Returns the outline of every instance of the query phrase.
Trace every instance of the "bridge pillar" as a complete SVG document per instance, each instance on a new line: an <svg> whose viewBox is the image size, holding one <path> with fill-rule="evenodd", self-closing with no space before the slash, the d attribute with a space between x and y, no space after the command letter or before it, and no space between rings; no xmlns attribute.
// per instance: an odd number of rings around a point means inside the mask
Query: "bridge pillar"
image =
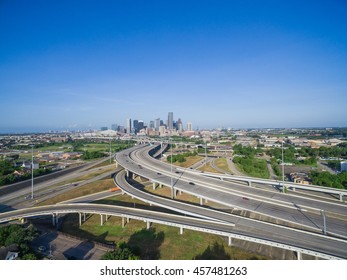
<svg viewBox="0 0 347 280"><path fill-rule="evenodd" d="M228 236L228 246L232 246L232 237L230 236Z"/></svg>
<svg viewBox="0 0 347 280"><path fill-rule="evenodd" d="M130 221L130 218L128 216L127 218L127 223L131 222Z"/></svg>
<svg viewBox="0 0 347 280"><path fill-rule="evenodd" d="M118 162L116 161L115 160L116 168L118 168Z"/></svg>
<svg viewBox="0 0 347 280"><path fill-rule="evenodd" d="M248 185L251 186L252 186L251 181L248 181Z"/></svg>
<svg viewBox="0 0 347 280"><path fill-rule="evenodd" d="M298 260L302 260L302 253L298 251L297 252L297 258Z"/></svg>
<svg viewBox="0 0 347 280"><path fill-rule="evenodd" d="M79 227L81 227L82 223L82 217L81 213L77 213L79 214Z"/></svg>
<svg viewBox="0 0 347 280"><path fill-rule="evenodd" d="M341 199L339 199L342 203L343 199L343 194L341 193L340 192L339 197Z"/></svg>
<svg viewBox="0 0 347 280"><path fill-rule="evenodd" d="M107 222L108 218L109 218L107 213L106 216L105 222Z"/></svg>
<svg viewBox="0 0 347 280"><path fill-rule="evenodd" d="M171 198L174 199L176 198L176 192L175 188L172 188L171 193Z"/></svg>
<svg viewBox="0 0 347 280"><path fill-rule="evenodd" d="M83 213L83 222L87 221L86 220L86 213Z"/></svg>
<svg viewBox="0 0 347 280"><path fill-rule="evenodd" d="M204 198L200 197L200 205L203 205L203 199Z"/></svg>
<svg viewBox="0 0 347 280"><path fill-rule="evenodd" d="M156 184L157 183L153 182L153 192L156 188Z"/></svg>
<svg viewBox="0 0 347 280"><path fill-rule="evenodd" d="M146 225L147 230L149 230L151 225L152 224L148 221L147 220Z"/></svg>
<svg viewBox="0 0 347 280"><path fill-rule="evenodd" d="M100 214L100 224L102 227L103 223L103 216L104 215Z"/></svg>
<svg viewBox="0 0 347 280"><path fill-rule="evenodd" d="M183 226L181 226L180 229L180 235L182 235L184 231Z"/></svg>
<svg viewBox="0 0 347 280"><path fill-rule="evenodd" d="M163 186L160 182L159 187L160 188L164 187Z"/></svg>
<svg viewBox="0 0 347 280"><path fill-rule="evenodd" d="M53 212L52 214L52 224L55 228L56 224L56 216Z"/></svg>
<svg viewBox="0 0 347 280"><path fill-rule="evenodd" d="M125 217L122 217L122 228L126 227L125 226Z"/></svg>
<svg viewBox="0 0 347 280"><path fill-rule="evenodd" d="M129 177L130 173L129 170L126 170L126 177L130 178Z"/></svg>

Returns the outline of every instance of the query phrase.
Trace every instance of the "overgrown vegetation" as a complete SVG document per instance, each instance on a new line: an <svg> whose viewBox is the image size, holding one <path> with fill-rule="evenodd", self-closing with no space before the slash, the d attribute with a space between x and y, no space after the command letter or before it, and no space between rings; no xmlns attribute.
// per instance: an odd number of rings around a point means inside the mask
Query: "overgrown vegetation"
<svg viewBox="0 0 347 280"><path fill-rule="evenodd" d="M336 175L334 174L330 174L330 173L326 171L320 172L315 171L311 171L310 176L314 185L317 185L329 187L336 188L340 189L347 188L347 172L343 172Z"/></svg>
<svg viewBox="0 0 347 280"><path fill-rule="evenodd" d="M113 250L105 253L101 258L101 260L138 260L139 258L139 256L135 253L136 251L136 249L132 248L126 243L123 241L122 241L118 243L116 248Z"/></svg>
<svg viewBox="0 0 347 280"><path fill-rule="evenodd" d="M178 162L183 163L181 162L185 162L187 157L191 156L195 156L197 155L197 151L193 152L187 152L182 154L172 155L172 161L173 163ZM170 162L171 162L171 156L170 154L167 158L167 161Z"/></svg>
<svg viewBox="0 0 347 280"><path fill-rule="evenodd" d="M0 161L0 186L4 185L11 184L21 181L26 180L31 178L31 170L29 169L26 170L21 167L14 167L14 165L12 161L6 160L2 160L4 161ZM34 171L34 177L36 177L50 173L53 171L49 168L40 168L35 170ZM18 175L14 173L16 171L21 171L21 175Z"/></svg>
<svg viewBox="0 0 347 280"><path fill-rule="evenodd" d="M268 170L266 161L263 159L258 159L252 156L242 157L236 156L238 157L234 157L234 162L241 171L246 173L250 176L255 177L269 179L270 175Z"/></svg>
<svg viewBox="0 0 347 280"><path fill-rule="evenodd" d="M34 252L30 249L29 244L38 234L37 230L31 225L26 228L22 226L13 224L5 227L0 227L0 247L3 246L7 247L14 244L18 246L20 259L28 260L29 259L38 259Z"/></svg>

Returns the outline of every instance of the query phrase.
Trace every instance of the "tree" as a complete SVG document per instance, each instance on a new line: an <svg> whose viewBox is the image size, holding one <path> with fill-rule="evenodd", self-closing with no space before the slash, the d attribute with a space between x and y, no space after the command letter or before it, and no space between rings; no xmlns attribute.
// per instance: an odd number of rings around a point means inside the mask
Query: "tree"
<svg viewBox="0 0 347 280"><path fill-rule="evenodd" d="M138 260L139 258L138 256L134 254L130 247L124 242L119 242L117 245L116 249L115 249L104 254L101 258L101 260Z"/></svg>

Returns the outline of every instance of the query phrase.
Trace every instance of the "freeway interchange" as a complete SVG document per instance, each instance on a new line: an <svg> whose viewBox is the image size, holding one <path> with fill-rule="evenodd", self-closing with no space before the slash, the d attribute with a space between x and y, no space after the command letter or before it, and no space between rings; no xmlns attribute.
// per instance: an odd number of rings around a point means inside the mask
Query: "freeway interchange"
<svg viewBox="0 0 347 280"><path fill-rule="evenodd" d="M227 237L231 245L233 239L239 239L289 250L296 252L299 260L303 254L325 259L347 259L347 209L346 204L333 197L329 199L318 196L303 195L299 192L281 193L276 188L270 187L259 188L224 178L211 176L189 169L184 169L173 166L155 159L153 155L160 152L160 145L146 145L142 144L120 152L116 154L115 159L118 165L125 169L118 172L114 178L114 182L122 191L147 203L171 210L178 214L169 214L158 211L142 210L133 208L91 204L89 199L79 199L62 204L42 207L34 207L21 209L0 214L0 222L6 222L14 219L44 215L51 215L54 223L58 214L79 213L80 223L83 213L100 214L102 224L105 216L119 216L123 219L139 219L147 223L147 228L152 223L159 223L178 227L182 235L184 229L191 229L215 234ZM151 181L154 189L165 186L171 188L171 198L163 198L136 188L132 184L131 177L140 176ZM199 198L200 205L178 201L179 195L183 192ZM218 207L205 206L207 201L216 203Z"/></svg>
<svg viewBox="0 0 347 280"><path fill-rule="evenodd" d="M127 170L118 174L115 182L128 194L150 203L159 205L185 214L189 214L209 220L213 220L233 224L231 232L238 235L238 238L252 238L260 243L269 241L273 242L272 246L289 245L323 253L347 259L346 249L347 243L347 209L346 204L337 200L318 199L317 197L305 197L298 194L284 194L272 189L267 190L255 188L216 178L207 178L201 174L185 171L181 168L174 167L155 159L151 156L159 146L155 147L146 145L140 145L116 154L116 162ZM148 179L153 183L153 189L157 186L166 186L171 188L172 199L158 202L158 198L135 189L126 181L126 177L132 177L132 173ZM233 209L237 208L265 218L266 222L241 216L210 209L203 207L204 201L213 201ZM185 192L200 198L200 210L205 212L197 214L195 210L186 208L188 204L179 203L172 205L176 196L179 192ZM342 247L344 252L337 253ZM328 226L324 227L324 218ZM314 239L318 237L323 239L319 241ZM325 210L322 218L321 210ZM340 243L334 245L330 242Z"/></svg>

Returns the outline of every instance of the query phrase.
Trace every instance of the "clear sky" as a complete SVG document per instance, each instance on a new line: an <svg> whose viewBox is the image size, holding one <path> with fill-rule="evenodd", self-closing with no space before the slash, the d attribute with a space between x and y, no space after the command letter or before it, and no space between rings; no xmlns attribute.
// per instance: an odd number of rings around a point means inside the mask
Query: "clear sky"
<svg viewBox="0 0 347 280"><path fill-rule="evenodd" d="M156 118L166 119L169 111L173 111L175 121L179 116L185 125L190 120L195 128L230 127L294 127L347 126L347 0L283 1L246 0L232 1L181 1L177 0L155 1L116 0L112 1L74 1L0 0L0 132L13 132L48 129L97 128L115 123L125 125L125 118L141 119L147 122Z"/></svg>

